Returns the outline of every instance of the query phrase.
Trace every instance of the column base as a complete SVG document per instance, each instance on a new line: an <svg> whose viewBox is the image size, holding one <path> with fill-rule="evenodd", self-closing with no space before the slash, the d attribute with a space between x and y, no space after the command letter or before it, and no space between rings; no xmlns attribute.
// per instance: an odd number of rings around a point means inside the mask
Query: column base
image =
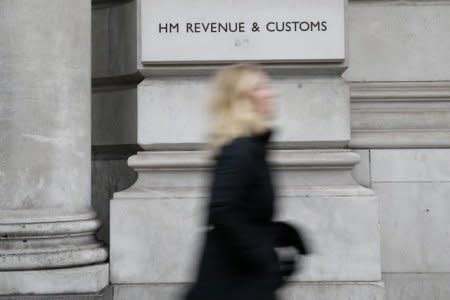
<svg viewBox="0 0 450 300"><path fill-rule="evenodd" d="M7 271L70 268L101 263L107 260L108 254L103 244L95 239L95 233L101 225L94 212L90 210L76 213L53 209L20 210L12 211L0 210L0 271Z"/></svg>
<svg viewBox="0 0 450 300"><path fill-rule="evenodd" d="M70 294L95 293L100 291L108 285L109 281L109 264L105 263L101 264L72 268L38 270L22 271L4 271L0 272L0 295L29 294Z"/></svg>

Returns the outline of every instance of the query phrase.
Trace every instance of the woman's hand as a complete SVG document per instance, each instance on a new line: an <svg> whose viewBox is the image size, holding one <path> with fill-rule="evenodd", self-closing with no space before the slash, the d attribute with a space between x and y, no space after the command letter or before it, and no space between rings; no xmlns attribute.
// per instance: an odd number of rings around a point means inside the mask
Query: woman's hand
<svg viewBox="0 0 450 300"><path fill-rule="evenodd" d="M297 249L290 247L283 247L281 248L276 248L277 255L278 259L278 273L280 280L278 287L283 286L289 278L297 272L299 268L299 264L301 261Z"/></svg>
<svg viewBox="0 0 450 300"><path fill-rule="evenodd" d="M301 231L290 224L286 222L280 221L272 221L272 233L274 238L275 246L278 247L293 247L297 250L299 254L303 255L307 255L311 253L310 245L306 241L304 236Z"/></svg>

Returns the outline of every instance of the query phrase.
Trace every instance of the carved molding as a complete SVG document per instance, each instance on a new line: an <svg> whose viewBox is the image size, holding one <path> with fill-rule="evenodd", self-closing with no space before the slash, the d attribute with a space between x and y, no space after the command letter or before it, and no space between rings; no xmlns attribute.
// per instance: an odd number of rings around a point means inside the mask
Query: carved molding
<svg viewBox="0 0 450 300"><path fill-rule="evenodd" d="M356 148L439 148L450 147L450 82L350 82L352 119L352 136L349 147Z"/></svg>
<svg viewBox="0 0 450 300"><path fill-rule="evenodd" d="M95 233L101 225L94 211L90 210L77 213L53 209L53 211L45 210L27 209L29 210L4 210L0 212L0 256L1 262L0 271L48 269L88 265L104 262L109 255L103 244L95 239Z"/></svg>
<svg viewBox="0 0 450 300"><path fill-rule="evenodd" d="M360 159L358 154L347 149L316 149L314 150L271 150L268 158L273 169L276 173L277 183L280 197L294 197L302 195L306 197L316 196L325 197L335 197L374 196L373 191L363 187L356 182L350 172ZM126 190L114 193L114 199L170 199L187 198L191 199L204 197L206 192L209 172L212 162L204 151L142 151L128 159L128 165L140 174L134 185Z"/></svg>
<svg viewBox="0 0 450 300"><path fill-rule="evenodd" d="M271 150L269 160L275 169L306 170L315 169L319 170L328 169L344 169L351 170L355 164L361 160L358 154L345 149L340 150L330 149L319 149L315 150ZM211 161L208 159L207 152L203 151L142 151L128 159L128 165L136 171L152 172L161 171L193 171L204 170L211 166Z"/></svg>

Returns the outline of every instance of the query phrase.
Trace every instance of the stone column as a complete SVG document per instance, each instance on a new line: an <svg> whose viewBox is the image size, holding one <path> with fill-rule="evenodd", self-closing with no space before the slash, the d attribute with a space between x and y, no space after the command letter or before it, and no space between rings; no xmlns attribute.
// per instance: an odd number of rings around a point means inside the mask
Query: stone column
<svg viewBox="0 0 450 300"><path fill-rule="evenodd" d="M0 294L21 293L42 293L89 292L101 290L108 282L107 251L95 238L94 234L100 225L90 204L91 186L90 81L91 75L91 0L70 1L50 0L29 1L23 0L2 0L0 4L0 237Z"/></svg>

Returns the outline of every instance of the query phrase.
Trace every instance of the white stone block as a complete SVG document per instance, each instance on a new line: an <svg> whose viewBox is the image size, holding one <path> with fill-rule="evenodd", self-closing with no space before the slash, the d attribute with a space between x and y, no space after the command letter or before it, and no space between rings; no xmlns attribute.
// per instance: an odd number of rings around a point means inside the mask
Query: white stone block
<svg viewBox="0 0 450 300"><path fill-rule="evenodd" d="M150 300L170 300L181 299L185 293L188 286L187 284L124 284L126 285L121 284L119 285L113 285L113 291L114 296L112 300L143 300L141 299Z"/></svg>
<svg viewBox="0 0 450 300"><path fill-rule="evenodd" d="M450 220L449 216L450 206L449 196L450 192L450 183L437 182L433 183L374 183L373 188L380 200L381 242L382 268L383 272L450 272Z"/></svg>
<svg viewBox="0 0 450 300"><path fill-rule="evenodd" d="M89 266L70 268L25 271L14 271L0 272L0 288L1 294L39 294L90 293L100 291L108 285L109 279L109 264L98 264Z"/></svg>
<svg viewBox="0 0 450 300"><path fill-rule="evenodd" d="M352 81L417 81L448 80L450 76L450 69L447 64L450 59L450 39L448 39L448 28L450 28L450 6L445 2L429 4L425 1L350 1L348 13L349 39L349 54L350 68L343 74L346 79Z"/></svg>
<svg viewBox="0 0 450 300"><path fill-rule="evenodd" d="M394 149L390 150L371 150L371 158L372 180L375 182L418 182L441 181L450 181L450 149L425 149L397 150Z"/></svg>
<svg viewBox="0 0 450 300"><path fill-rule="evenodd" d="M203 217L203 202L198 198L186 198L179 199L116 199L111 201L111 280L113 284L142 283L146 282L157 283L179 283L192 281L197 263L200 233L199 226ZM283 199L280 211L282 218L303 226L313 243L314 254L304 260L304 271L295 277L295 280L310 281L334 280L341 281L377 281L381 279L379 250L378 209L377 198L370 197L293 197Z"/></svg>
<svg viewBox="0 0 450 300"><path fill-rule="evenodd" d="M280 290L280 299L287 300L302 300L304 299L325 300L385 300L384 284L381 282L318 282L316 283L294 283L286 286Z"/></svg>
<svg viewBox="0 0 450 300"><path fill-rule="evenodd" d="M194 249L198 247L200 235L199 228L200 215L202 212L200 199L192 199L187 198L173 200L169 199L155 200L136 199L118 200L112 200L110 209L111 219L110 250L111 272L111 283L134 283L153 282L157 283L189 281L192 277L197 257Z"/></svg>
<svg viewBox="0 0 450 300"><path fill-rule="evenodd" d="M387 300L445 300L450 299L450 273L424 273L420 274L408 273L383 273L383 279L385 283L386 297Z"/></svg>
<svg viewBox="0 0 450 300"><path fill-rule="evenodd" d="M304 229L313 248L313 254L304 258L303 271L296 275L293 280L308 281L376 281L381 279L380 258L380 240L378 224L378 200L374 197L290 197L281 200L279 218L290 222Z"/></svg>
<svg viewBox="0 0 450 300"><path fill-rule="evenodd" d="M274 137L274 141L287 143L302 144L345 145L350 139L350 120L349 95L348 87L344 81L337 77L315 78L309 77L273 78L273 84L279 95L276 104L278 118L275 124L277 131ZM206 141L208 130L207 106L210 88L209 79L202 77L187 77L182 79L178 78L166 79L147 79L138 86L138 143L145 148L151 148L161 144L184 144L201 143Z"/></svg>
<svg viewBox="0 0 450 300"><path fill-rule="evenodd" d="M186 79L156 80L145 79L138 87L138 143L142 146L164 143L184 143L201 142L206 140L206 127L208 123L207 114L208 80L203 78L197 78L190 80Z"/></svg>
<svg viewBox="0 0 450 300"><path fill-rule="evenodd" d="M340 61L345 59L345 16L346 0L316 0L312 6L309 0L279 0L275 2L268 0L238 1L220 1L198 0L194 3L177 0L168 1L154 0L140 0L140 53L142 62L162 64L175 63L194 63L234 61L254 61L277 62L304 61ZM218 25L232 24L227 31Z"/></svg>

